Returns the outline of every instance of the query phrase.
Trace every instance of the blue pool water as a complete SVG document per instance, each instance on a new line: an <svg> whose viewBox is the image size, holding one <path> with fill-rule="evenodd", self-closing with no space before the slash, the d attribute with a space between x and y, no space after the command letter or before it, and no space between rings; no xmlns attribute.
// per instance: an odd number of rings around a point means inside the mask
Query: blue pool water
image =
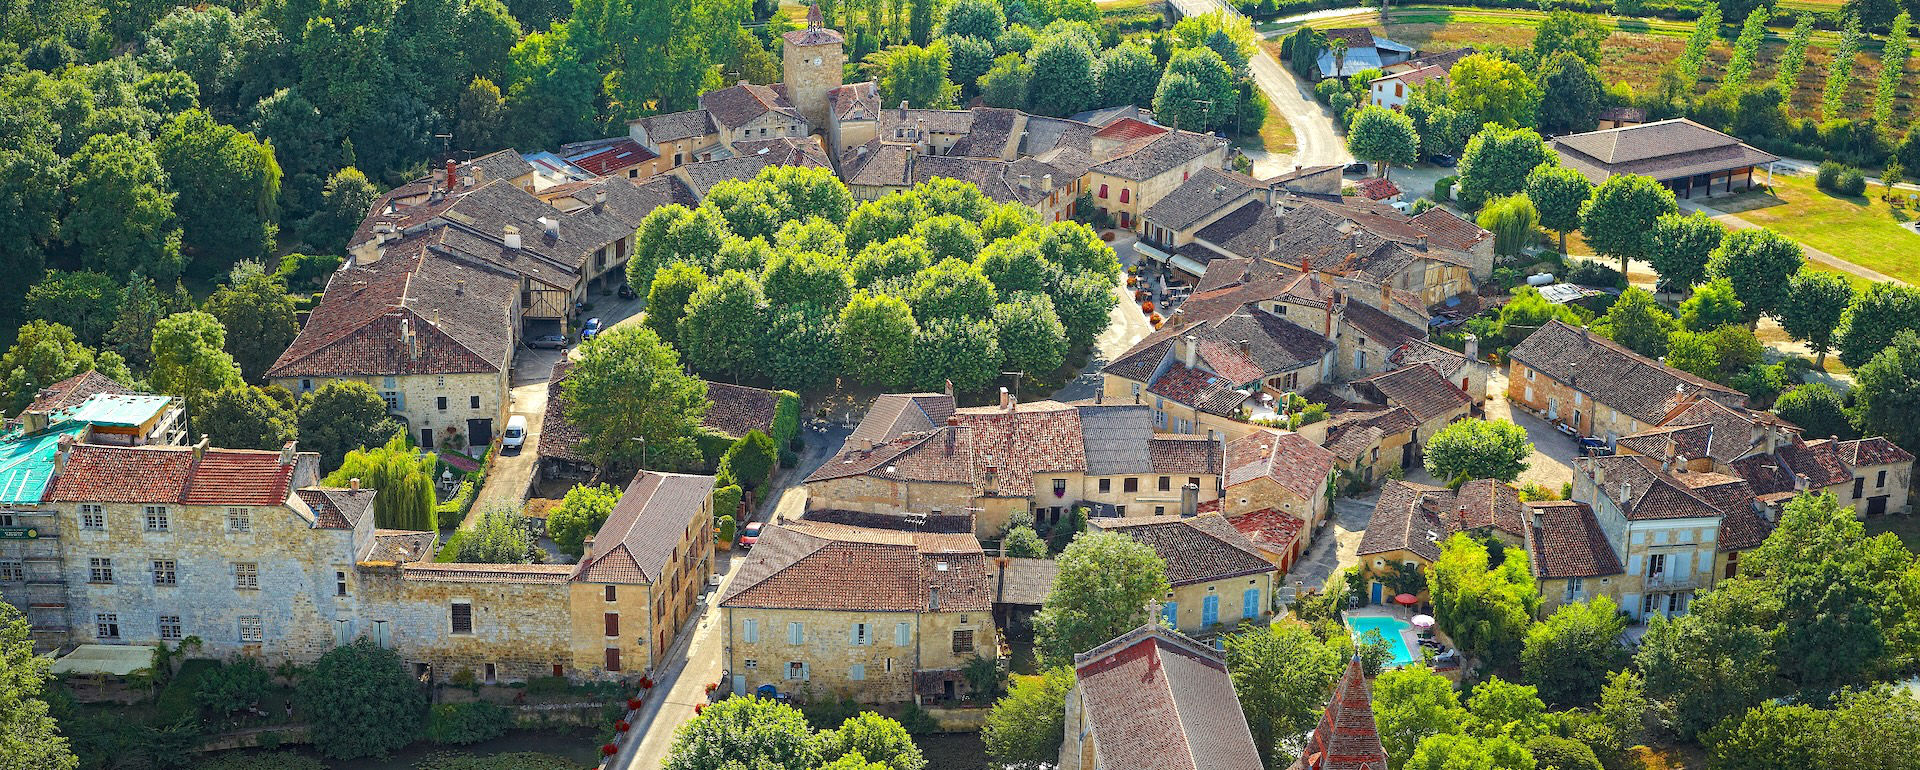
<svg viewBox="0 0 1920 770"><path fill-rule="evenodd" d="M1378 630L1388 643L1393 653L1392 666L1400 666L1418 662L1422 660L1407 648L1402 632L1411 630L1411 626L1407 621L1397 618L1385 616L1349 616L1346 620L1356 644L1364 642L1363 637L1368 631Z"/></svg>

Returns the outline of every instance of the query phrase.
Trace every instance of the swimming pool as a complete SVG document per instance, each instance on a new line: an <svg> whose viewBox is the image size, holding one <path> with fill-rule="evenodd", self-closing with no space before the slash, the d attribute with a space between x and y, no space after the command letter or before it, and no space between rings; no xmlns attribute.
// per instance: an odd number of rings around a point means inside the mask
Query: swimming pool
<svg viewBox="0 0 1920 770"><path fill-rule="evenodd" d="M1421 658L1408 649L1403 632L1411 630L1411 626L1407 621L1390 616L1374 615L1355 616L1349 615L1345 620L1357 645L1363 643L1365 634L1369 631L1377 630L1386 640L1392 652L1391 666L1400 666L1420 662Z"/></svg>

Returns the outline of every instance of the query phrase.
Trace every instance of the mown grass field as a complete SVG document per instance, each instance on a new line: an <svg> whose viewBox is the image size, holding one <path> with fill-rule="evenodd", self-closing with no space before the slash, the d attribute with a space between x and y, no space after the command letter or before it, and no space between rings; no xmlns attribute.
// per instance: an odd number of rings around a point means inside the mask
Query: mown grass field
<svg viewBox="0 0 1920 770"><path fill-rule="evenodd" d="M1901 202L1899 206L1880 199L1881 188L1877 185L1870 186L1865 197L1838 197L1817 189L1811 176L1776 175L1772 192L1747 192L1733 198L1712 200L1709 204L1833 255L1907 282L1920 284L1920 266L1912 256L1920 249L1920 237L1899 225L1914 220L1916 211Z"/></svg>

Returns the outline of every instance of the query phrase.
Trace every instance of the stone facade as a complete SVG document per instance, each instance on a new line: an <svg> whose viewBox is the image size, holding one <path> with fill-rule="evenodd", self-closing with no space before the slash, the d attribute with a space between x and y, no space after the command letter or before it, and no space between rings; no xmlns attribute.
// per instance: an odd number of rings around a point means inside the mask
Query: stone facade
<svg viewBox="0 0 1920 770"><path fill-rule="evenodd" d="M955 682L955 696L967 693L961 670L974 656L994 658L999 645L990 612L864 612L791 609L727 608L729 667L734 676L732 686L735 694L750 693L769 683L782 692L794 692L810 700L849 697L863 703L915 702L917 696L935 700L948 698L945 682Z"/></svg>
<svg viewBox="0 0 1920 770"><path fill-rule="evenodd" d="M1146 179L1131 179L1094 170L1089 172L1086 181L1086 189L1092 192L1094 205L1114 218L1116 224L1123 228L1143 232L1145 224L1141 214L1178 187L1193 173L1205 168L1221 168L1225 162L1227 148L1223 145L1211 151L1195 157L1177 166Z"/></svg>
<svg viewBox="0 0 1920 770"><path fill-rule="evenodd" d="M824 127L829 123L829 92L842 85L845 55L839 34L810 36L796 35L799 39L785 41L782 52L782 72L785 95L811 126ZM809 43L817 37L818 41Z"/></svg>
<svg viewBox="0 0 1920 770"><path fill-rule="evenodd" d="M453 565L375 567L361 571L364 586L355 617L346 623L348 639L364 637L396 650L415 672L442 681L468 669L481 681L520 681L539 676L562 675L594 679L604 674L598 654L585 661L576 660L570 645L572 631L567 610L570 594L567 565Z"/></svg>
<svg viewBox="0 0 1920 770"><path fill-rule="evenodd" d="M482 431L488 440L498 437L506 425L510 374L504 367L500 372L435 375L310 377L275 378L271 381L298 394L311 392L333 379L362 382L371 386L388 401L390 413L406 421L413 441L425 447L445 447L449 436L457 436L461 447L471 447ZM470 451L477 456L479 447Z"/></svg>
<svg viewBox="0 0 1920 770"><path fill-rule="evenodd" d="M1541 373L1515 360L1510 368L1508 399L1554 423L1569 425L1585 436L1622 436L1634 434L1652 426L1607 405L1596 403L1582 390Z"/></svg>

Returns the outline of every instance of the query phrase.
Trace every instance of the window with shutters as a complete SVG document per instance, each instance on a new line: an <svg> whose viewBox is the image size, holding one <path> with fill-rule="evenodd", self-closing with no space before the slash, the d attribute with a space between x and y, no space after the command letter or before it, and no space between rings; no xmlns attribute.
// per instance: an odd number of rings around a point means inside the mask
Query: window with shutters
<svg viewBox="0 0 1920 770"><path fill-rule="evenodd" d="M239 641L243 643L261 643L264 639L264 634L262 617L258 615L247 615L239 617Z"/></svg>
<svg viewBox="0 0 1920 770"><path fill-rule="evenodd" d="M471 603L466 602L453 602L450 606L450 615L451 633L458 634L471 634L473 630Z"/></svg>
<svg viewBox="0 0 1920 770"><path fill-rule="evenodd" d="M621 650L618 648L605 648L604 655L605 659L605 663L604 667L606 671L613 672L621 671Z"/></svg>
<svg viewBox="0 0 1920 770"><path fill-rule="evenodd" d="M754 619L747 619L743 621L742 630L742 638L744 642L753 643L759 642L758 621Z"/></svg>
<svg viewBox="0 0 1920 770"><path fill-rule="evenodd" d="M854 681L863 681L865 678L865 665L860 663L856 663L851 665L849 673L849 678Z"/></svg>
<svg viewBox="0 0 1920 770"><path fill-rule="evenodd" d="M1139 478L1130 477L1123 480L1123 492L1128 493L1137 493L1139 488Z"/></svg>
<svg viewBox="0 0 1920 770"><path fill-rule="evenodd" d="M235 588L239 590L259 590L258 567L257 563L234 563Z"/></svg>
<svg viewBox="0 0 1920 770"><path fill-rule="evenodd" d="M1120 192L1119 201L1122 203L1130 203L1130 189L1123 187Z"/></svg>
<svg viewBox="0 0 1920 770"><path fill-rule="evenodd" d="M1171 491L1171 477L1165 476L1158 477L1158 491Z"/></svg>
<svg viewBox="0 0 1920 770"><path fill-rule="evenodd" d="M153 560L152 565L153 579L154 585L161 586L177 585L176 561L172 560Z"/></svg>
<svg viewBox="0 0 1920 770"><path fill-rule="evenodd" d="M854 646L863 646L872 644L869 624L865 623L853 623L851 631L851 644Z"/></svg>
<svg viewBox="0 0 1920 770"><path fill-rule="evenodd" d="M604 613L604 620L605 630L604 635L608 637L616 637L620 635L619 626L619 613Z"/></svg>
<svg viewBox="0 0 1920 770"><path fill-rule="evenodd" d="M974 632L970 630L955 630L952 634L952 651L956 654L969 654L975 651L974 640Z"/></svg>
<svg viewBox="0 0 1920 770"><path fill-rule="evenodd" d="M183 631L180 616L176 615L158 615L157 630L158 638L162 640L179 640L183 638Z"/></svg>
<svg viewBox="0 0 1920 770"><path fill-rule="evenodd" d="M1098 197L1102 199L1108 198L1108 192L1109 188L1107 184L1104 183L1100 185Z"/></svg>
<svg viewBox="0 0 1920 770"><path fill-rule="evenodd" d="M611 602L617 601L617 593L616 586L608 585L604 587L604 601Z"/></svg>
<svg viewBox="0 0 1920 770"><path fill-rule="evenodd" d="M788 663L786 677L788 680L801 681L809 679L807 665L803 662L795 661Z"/></svg>
<svg viewBox="0 0 1920 770"><path fill-rule="evenodd" d="M900 622L896 624L895 637L895 646L908 646L911 642L911 624L907 622Z"/></svg>

